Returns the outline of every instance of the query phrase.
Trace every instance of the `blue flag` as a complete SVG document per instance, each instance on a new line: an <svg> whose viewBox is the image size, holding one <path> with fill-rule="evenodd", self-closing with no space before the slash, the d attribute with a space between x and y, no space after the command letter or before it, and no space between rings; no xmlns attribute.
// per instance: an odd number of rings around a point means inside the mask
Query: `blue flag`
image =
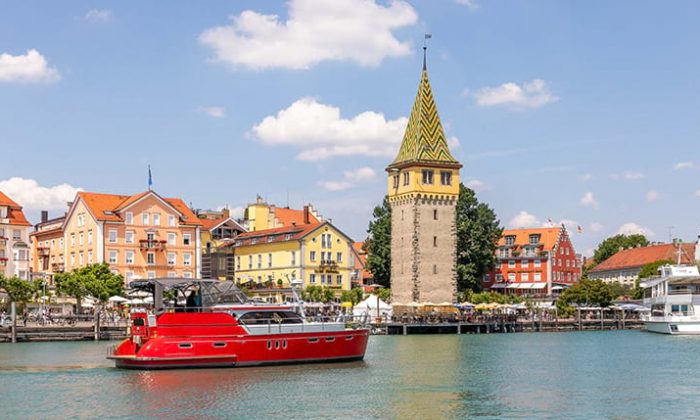
<svg viewBox="0 0 700 420"><path fill-rule="evenodd" d="M152 190L152 186L153 184L151 170L150 165L148 165L148 187L149 191Z"/></svg>

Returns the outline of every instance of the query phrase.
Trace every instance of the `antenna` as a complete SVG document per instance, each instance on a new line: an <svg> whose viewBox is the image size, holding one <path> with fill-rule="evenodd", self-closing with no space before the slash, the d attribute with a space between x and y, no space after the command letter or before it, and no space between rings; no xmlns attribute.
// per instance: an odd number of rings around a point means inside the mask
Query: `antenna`
<svg viewBox="0 0 700 420"><path fill-rule="evenodd" d="M672 243L673 241L673 231L675 227L676 226L666 226L666 228L668 231L669 239L669 243Z"/></svg>
<svg viewBox="0 0 700 420"><path fill-rule="evenodd" d="M427 69L426 59L427 51L427 40L432 38L432 34L427 33L426 32L424 36L423 51L423 70Z"/></svg>

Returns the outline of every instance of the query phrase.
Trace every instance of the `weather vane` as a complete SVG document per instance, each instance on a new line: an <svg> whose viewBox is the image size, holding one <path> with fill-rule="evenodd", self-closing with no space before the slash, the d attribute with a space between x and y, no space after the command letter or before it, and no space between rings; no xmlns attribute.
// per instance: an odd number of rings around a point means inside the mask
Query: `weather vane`
<svg viewBox="0 0 700 420"><path fill-rule="evenodd" d="M428 33L425 33L424 36L423 51L424 49L423 65L423 69L426 69L426 62L427 40L431 38L432 38L432 34Z"/></svg>

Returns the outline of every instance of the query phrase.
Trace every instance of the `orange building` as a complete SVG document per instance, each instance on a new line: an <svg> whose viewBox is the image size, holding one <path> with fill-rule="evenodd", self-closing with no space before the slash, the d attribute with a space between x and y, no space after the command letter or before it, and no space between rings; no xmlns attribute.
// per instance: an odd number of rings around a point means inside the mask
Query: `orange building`
<svg viewBox="0 0 700 420"><path fill-rule="evenodd" d="M559 227L504 230L498 244L496 252L496 268L483 278L483 289L506 293L528 295L550 295L569 287L580 280L581 272L580 258L576 254L567 229L563 225Z"/></svg>
<svg viewBox="0 0 700 420"><path fill-rule="evenodd" d="M49 235L56 235L53 229L48 229L44 232L38 231L34 236L34 255L43 258L36 261L36 268L40 269L37 261L41 261L41 269L50 267L49 274L59 271L68 271L91 264L105 262L109 264L113 272L123 275L126 281L137 278L174 277L199 277L201 268L200 245L200 221L180 198L163 198L153 191L148 191L131 196L85 192L79 192L70 206L57 236L49 240ZM49 246L47 251L45 243L58 240L63 242L62 250ZM57 263L44 263L46 258Z"/></svg>

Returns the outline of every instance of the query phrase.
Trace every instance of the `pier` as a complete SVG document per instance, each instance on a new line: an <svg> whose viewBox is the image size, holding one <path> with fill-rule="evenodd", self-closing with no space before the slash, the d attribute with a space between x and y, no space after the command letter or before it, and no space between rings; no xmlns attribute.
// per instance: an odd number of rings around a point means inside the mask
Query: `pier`
<svg viewBox="0 0 700 420"><path fill-rule="evenodd" d="M95 325L89 325L67 326L17 326L15 336L16 342L35 342L58 341L83 341L104 340L119 340L127 337L127 327L123 326L100 326L96 332ZM0 328L0 343L13 341L13 336L11 327Z"/></svg>
<svg viewBox="0 0 700 420"><path fill-rule="evenodd" d="M608 319L579 320L573 319L537 321L529 320L506 321L466 322L413 323L393 322L372 324L372 334L399 335L432 334L482 334L528 332L562 332L604 330L620 330L624 329L633 330L640 330L643 326L643 321L636 319L623 319L612 318Z"/></svg>

